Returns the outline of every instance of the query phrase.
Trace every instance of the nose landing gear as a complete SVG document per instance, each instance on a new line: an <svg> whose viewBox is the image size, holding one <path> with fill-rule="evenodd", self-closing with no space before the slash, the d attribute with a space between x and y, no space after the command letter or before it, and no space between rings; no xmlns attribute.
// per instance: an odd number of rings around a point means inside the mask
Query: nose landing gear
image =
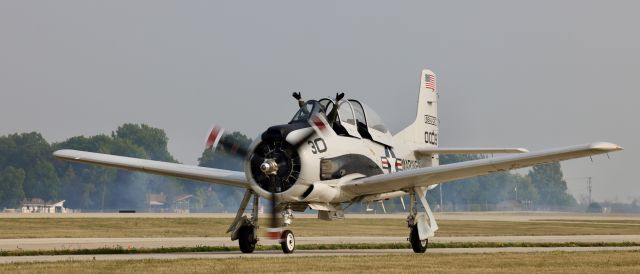
<svg viewBox="0 0 640 274"><path fill-rule="evenodd" d="M238 240L239 246L242 253L250 253L254 252L259 239L257 236L258 222L258 214L259 208L258 204L259 200L259 196L250 190L247 190L244 196L239 209L233 222L227 231L228 233L231 232L231 240ZM291 230L285 230L281 232L279 228L272 231L280 243L283 253L288 254L294 252L296 244L295 241L295 236ZM283 225L287 226L292 223L293 215L292 209L288 206L282 211ZM253 204L252 213L250 218L244 215L244 212L253 195Z"/></svg>

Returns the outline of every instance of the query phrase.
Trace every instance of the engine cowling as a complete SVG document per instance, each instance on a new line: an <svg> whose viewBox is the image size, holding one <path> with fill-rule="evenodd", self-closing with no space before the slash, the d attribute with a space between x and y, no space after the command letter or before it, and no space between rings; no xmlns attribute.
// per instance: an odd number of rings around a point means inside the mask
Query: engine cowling
<svg viewBox="0 0 640 274"><path fill-rule="evenodd" d="M257 144L253 152L249 161L251 175L258 186L265 191L280 193L290 189L298 181L300 170L300 158L295 147L283 140L276 139L274 140L264 140ZM272 185L271 180L261 167L266 159L269 159L276 165L277 169L274 173L276 179L275 190Z"/></svg>
<svg viewBox="0 0 640 274"><path fill-rule="evenodd" d="M252 144L249 155L245 161L245 172L252 187L253 191L266 198L270 198L270 193L273 192L277 195L279 200L286 201L294 201L305 190L300 186L294 187L299 180L301 169L301 161L298 151L300 140L298 142L290 143L292 138L287 139L287 136L299 136L301 131L312 131L313 129L306 123L296 123L271 127L266 131ZM270 176L275 176L275 189L272 183Z"/></svg>

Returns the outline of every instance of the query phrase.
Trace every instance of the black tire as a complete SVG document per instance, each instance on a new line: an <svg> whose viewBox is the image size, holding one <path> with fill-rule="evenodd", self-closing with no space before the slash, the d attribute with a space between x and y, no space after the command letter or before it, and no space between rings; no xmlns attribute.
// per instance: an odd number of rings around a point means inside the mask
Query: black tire
<svg viewBox="0 0 640 274"><path fill-rule="evenodd" d="M255 236L255 228L252 226L244 226L240 228L238 237L239 246L242 253L252 253L255 249L257 241L256 237Z"/></svg>
<svg viewBox="0 0 640 274"><path fill-rule="evenodd" d="M420 240L417 225L415 225L411 227L409 240L412 248L415 253L423 253L427 250L428 240L428 239L422 241Z"/></svg>
<svg viewBox="0 0 640 274"><path fill-rule="evenodd" d="M295 248L295 237L293 233L289 230L284 230L286 231L283 231L280 238L280 242L282 249L282 250L285 254L289 254L294 252Z"/></svg>

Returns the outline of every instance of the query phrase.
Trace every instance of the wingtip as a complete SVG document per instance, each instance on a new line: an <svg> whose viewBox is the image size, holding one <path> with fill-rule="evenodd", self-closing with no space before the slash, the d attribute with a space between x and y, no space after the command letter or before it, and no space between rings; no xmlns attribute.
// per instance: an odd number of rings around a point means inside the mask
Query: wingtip
<svg viewBox="0 0 640 274"><path fill-rule="evenodd" d="M53 156L57 158L64 159L69 159L73 158L78 159L78 157L74 157L73 154L75 151L76 150L66 149L63 149L53 152Z"/></svg>
<svg viewBox="0 0 640 274"><path fill-rule="evenodd" d="M624 150L624 148L616 144L608 142L593 142L595 143L591 143L590 146L591 149L609 151L615 151Z"/></svg>

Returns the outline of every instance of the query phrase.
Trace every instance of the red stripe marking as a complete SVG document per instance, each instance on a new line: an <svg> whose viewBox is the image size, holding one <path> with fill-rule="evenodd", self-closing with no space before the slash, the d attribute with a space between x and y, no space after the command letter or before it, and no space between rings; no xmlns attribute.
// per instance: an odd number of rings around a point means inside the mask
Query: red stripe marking
<svg viewBox="0 0 640 274"><path fill-rule="evenodd" d="M214 127L210 133L210 134L207 140L207 148L211 148L213 145L220 131L220 128L216 126L217 127Z"/></svg>
<svg viewBox="0 0 640 274"><path fill-rule="evenodd" d="M281 232L279 231L270 231L266 233L268 238L273 240L280 239L281 235Z"/></svg>
<svg viewBox="0 0 640 274"><path fill-rule="evenodd" d="M313 122L316 127L321 131L324 131L326 127L322 120L319 118L314 116Z"/></svg>

